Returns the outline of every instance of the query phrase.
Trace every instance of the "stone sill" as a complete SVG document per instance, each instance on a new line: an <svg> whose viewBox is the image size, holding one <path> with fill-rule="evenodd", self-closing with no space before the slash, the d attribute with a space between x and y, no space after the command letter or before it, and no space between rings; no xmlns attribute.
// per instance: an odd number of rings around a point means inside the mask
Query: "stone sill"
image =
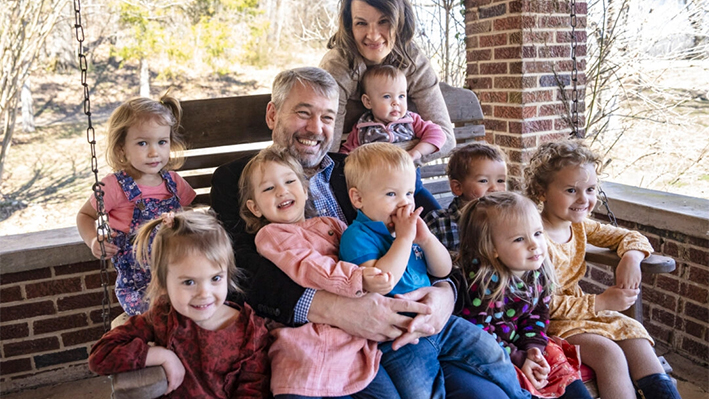
<svg viewBox="0 0 709 399"><path fill-rule="evenodd" d="M96 260L91 251L81 238L76 226L16 235L0 236L0 274L13 273L34 270L54 266L58 266Z"/></svg>
<svg viewBox="0 0 709 399"><path fill-rule="evenodd" d="M709 200L647 189L610 182L602 182L602 188L606 193L609 200L609 206L614 215L619 219L664 230L673 231L689 236L704 239L709 239ZM599 201L595 211L605 216L606 212Z"/></svg>
<svg viewBox="0 0 709 399"><path fill-rule="evenodd" d="M703 239L709 239L709 200L679 195L608 182L604 182L603 188L609 199L609 205L613 213L620 219L665 230L673 231ZM82 241L75 226L66 228L9 236L0 236L0 273L12 273L95 260L89 249ZM600 205L597 209L598 213L605 214L605 210Z"/></svg>

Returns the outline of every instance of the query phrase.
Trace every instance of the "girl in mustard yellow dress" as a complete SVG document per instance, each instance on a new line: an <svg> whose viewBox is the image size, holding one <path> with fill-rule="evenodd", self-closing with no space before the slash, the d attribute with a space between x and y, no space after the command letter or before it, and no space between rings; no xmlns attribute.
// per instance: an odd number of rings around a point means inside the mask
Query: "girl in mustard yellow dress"
<svg viewBox="0 0 709 399"><path fill-rule="evenodd" d="M653 350L654 342L641 323L618 312L628 309L637 300L641 279L640 262L652 253L653 249L648 240L638 232L599 223L588 218L597 201L598 174L602 159L579 140L562 140L541 145L533 156L525 173L526 193L532 200L543 205L542 216L545 231L549 244L549 253L560 286L551 300L549 334L560 336L572 344L580 346L582 361L595 371L601 398L612 399L636 399L634 381L641 396L648 399L680 398L679 394L662 367ZM616 284L598 295L584 293L578 283L586 273L585 252L587 243L600 247L616 249L621 259L616 271Z"/></svg>

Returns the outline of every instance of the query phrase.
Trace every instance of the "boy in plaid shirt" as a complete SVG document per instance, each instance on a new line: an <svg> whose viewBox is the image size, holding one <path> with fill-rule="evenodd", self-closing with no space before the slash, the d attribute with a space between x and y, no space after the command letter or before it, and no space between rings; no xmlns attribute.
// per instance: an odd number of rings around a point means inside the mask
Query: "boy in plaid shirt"
<svg viewBox="0 0 709 399"><path fill-rule="evenodd" d="M461 211L465 204L490 192L505 191L507 187L507 173L505 155L498 146L482 142L475 142L454 151L449 160L447 167L447 173L451 190L455 197L447 209L441 209L432 211L425 216L424 220L431 231L450 252L457 252L459 245L459 237L457 224Z"/></svg>

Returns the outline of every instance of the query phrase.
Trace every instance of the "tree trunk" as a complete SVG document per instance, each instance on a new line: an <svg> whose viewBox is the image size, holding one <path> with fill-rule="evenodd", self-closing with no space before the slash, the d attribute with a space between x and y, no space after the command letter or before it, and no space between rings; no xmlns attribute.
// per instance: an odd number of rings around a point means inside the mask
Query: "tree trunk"
<svg viewBox="0 0 709 399"><path fill-rule="evenodd" d="M147 59L142 58L140 62L140 93L139 93L141 97L150 97L150 76L149 65Z"/></svg>
<svg viewBox="0 0 709 399"><path fill-rule="evenodd" d="M17 102L17 97L10 100L9 105L3 112L2 119L4 121L3 130L5 134L3 140L2 150L0 152L0 184L2 181L2 177L4 170L4 166L12 141L12 137L14 130Z"/></svg>
<svg viewBox="0 0 709 399"><path fill-rule="evenodd" d="M32 95L30 85L30 78L28 77L25 81L22 87L21 92L21 100L22 124L24 132L34 132L35 130L34 116L33 103Z"/></svg>

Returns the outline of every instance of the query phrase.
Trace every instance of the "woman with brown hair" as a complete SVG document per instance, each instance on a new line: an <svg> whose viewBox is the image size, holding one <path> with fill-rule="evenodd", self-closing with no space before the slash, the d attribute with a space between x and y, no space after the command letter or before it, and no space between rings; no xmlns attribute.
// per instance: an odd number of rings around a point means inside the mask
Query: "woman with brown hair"
<svg viewBox="0 0 709 399"><path fill-rule="evenodd" d="M340 145L345 119L346 107L349 100L360 101L361 93L359 83L367 68L376 65L391 65L402 71L406 77L408 96L422 118L441 126L446 136L446 142L438 151L423 158L423 162L445 156L455 147L455 138L449 115L439 85L439 80L427 57L413 41L416 25L413 9L408 0L342 0L339 19L340 25L338 30L328 42L329 50L321 61L320 66L332 74L340 88L339 106L332 151L337 151Z"/></svg>

